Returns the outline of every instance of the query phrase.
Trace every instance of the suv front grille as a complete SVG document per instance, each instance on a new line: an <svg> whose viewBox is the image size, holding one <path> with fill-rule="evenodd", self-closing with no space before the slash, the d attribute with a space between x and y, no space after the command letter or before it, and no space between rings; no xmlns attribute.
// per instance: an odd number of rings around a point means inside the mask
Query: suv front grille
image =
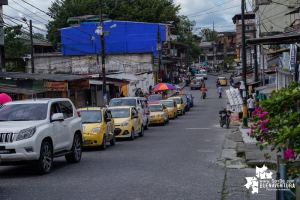
<svg viewBox="0 0 300 200"><path fill-rule="evenodd" d="M14 134L12 133L0 133L0 143L12 143L14 138Z"/></svg>

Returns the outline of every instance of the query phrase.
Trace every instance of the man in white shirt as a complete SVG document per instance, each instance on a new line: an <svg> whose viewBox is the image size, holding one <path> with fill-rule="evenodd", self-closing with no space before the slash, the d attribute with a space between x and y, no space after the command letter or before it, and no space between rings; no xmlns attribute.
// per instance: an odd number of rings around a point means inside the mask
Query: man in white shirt
<svg viewBox="0 0 300 200"><path fill-rule="evenodd" d="M252 117L252 113L255 109L255 100L254 100L252 95L250 95L250 97L247 101L248 111L249 109L249 113L250 119Z"/></svg>

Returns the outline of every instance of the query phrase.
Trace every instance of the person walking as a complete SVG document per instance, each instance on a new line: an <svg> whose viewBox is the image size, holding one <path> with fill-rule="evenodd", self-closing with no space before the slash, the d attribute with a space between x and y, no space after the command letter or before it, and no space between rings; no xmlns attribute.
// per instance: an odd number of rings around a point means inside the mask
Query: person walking
<svg viewBox="0 0 300 200"><path fill-rule="evenodd" d="M250 95L250 97L247 101L247 103L249 114L250 119L252 116L253 111L255 110L255 100L254 100L252 95Z"/></svg>
<svg viewBox="0 0 300 200"><path fill-rule="evenodd" d="M222 92L224 92L223 88L219 85L217 93L219 93L219 98L222 98Z"/></svg>
<svg viewBox="0 0 300 200"><path fill-rule="evenodd" d="M220 86L220 82L219 77L216 81L216 86L218 89L219 84Z"/></svg>

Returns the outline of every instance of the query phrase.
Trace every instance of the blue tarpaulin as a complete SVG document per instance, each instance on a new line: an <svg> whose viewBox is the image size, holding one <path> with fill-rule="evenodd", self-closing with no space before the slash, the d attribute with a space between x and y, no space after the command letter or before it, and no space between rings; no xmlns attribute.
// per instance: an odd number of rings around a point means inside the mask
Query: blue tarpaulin
<svg viewBox="0 0 300 200"><path fill-rule="evenodd" d="M143 23L135 22L113 21L108 21L104 23L104 31L109 31L109 35L105 37L105 52L108 54L141 53L146 53L153 52L153 55L158 55L157 46L157 37L158 25L160 30L161 40L161 47L166 38L166 25L162 24ZM80 26L76 27L65 28L61 30L61 38L62 46L61 50L63 55L76 55L97 54L101 54L101 46L100 37L95 32L99 23L100 22L83 22ZM110 29L111 26L116 24L116 27ZM92 36L96 37L94 41L92 41Z"/></svg>
<svg viewBox="0 0 300 200"><path fill-rule="evenodd" d="M200 65L203 66L209 65L209 63L208 62L204 62Z"/></svg>

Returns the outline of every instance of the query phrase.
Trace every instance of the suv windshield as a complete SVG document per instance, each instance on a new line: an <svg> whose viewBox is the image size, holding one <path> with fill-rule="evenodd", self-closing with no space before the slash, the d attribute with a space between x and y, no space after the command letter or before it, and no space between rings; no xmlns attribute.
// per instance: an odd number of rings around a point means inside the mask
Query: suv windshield
<svg viewBox="0 0 300 200"><path fill-rule="evenodd" d="M203 74L197 74L194 76L199 77L203 77Z"/></svg>
<svg viewBox="0 0 300 200"><path fill-rule="evenodd" d="M148 97L148 101L153 101L162 100L162 96L160 95L156 95L154 96L150 96Z"/></svg>
<svg viewBox="0 0 300 200"><path fill-rule="evenodd" d="M128 108L121 108L119 109L112 109L110 110L113 117L114 118L128 118L130 115L130 109Z"/></svg>
<svg viewBox="0 0 300 200"><path fill-rule="evenodd" d="M30 121L41 120L45 120L47 116L47 112L48 104L14 104L10 105L3 105L0 110L0 121Z"/></svg>
<svg viewBox="0 0 300 200"><path fill-rule="evenodd" d="M160 105L155 105L153 106L149 106L150 111L152 112L163 111L162 106Z"/></svg>
<svg viewBox="0 0 300 200"><path fill-rule="evenodd" d="M124 106L132 106L136 107L136 99L114 99L110 101L109 106L109 107Z"/></svg>
<svg viewBox="0 0 300 200"><path fill-rule="evenodd" d="M167 107L173 107L173 102L171 101L160 101L159 104L162 104L166 106Z"/></svg>
<svg viewBox="0 0 300 200"><path fill-rule="evenodd" d="M192 98L191 94L186 94L189 99L193 99Z"/></svg>
<svg viewBox="0 0 300 200"><path fill-rule="evenodd" d="M86 110L84 111L79 111L81 115L82 121L82 123L98 123L102 122L102 111L100 110Z"/></svg>

